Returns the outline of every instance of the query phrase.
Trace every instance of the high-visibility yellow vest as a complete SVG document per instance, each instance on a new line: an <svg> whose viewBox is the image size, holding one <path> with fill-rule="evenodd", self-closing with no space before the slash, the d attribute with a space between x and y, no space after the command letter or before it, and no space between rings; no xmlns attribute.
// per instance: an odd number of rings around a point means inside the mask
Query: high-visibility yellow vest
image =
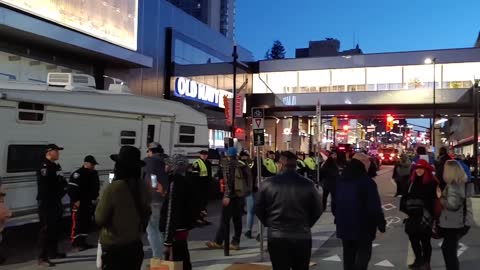
<svg viewBox="0 0 480 270"><path fill-rule="evenodd" d="M207 177L208 175L208 171L207 167L205 163L202 159L198 159L193 163L198 165L195 167L198 167L200 171L199 172L199 176L202 177Z"/></svg>
<svg viewBox="0 0 480 270"><path fill-rule="evenodd" d="M304 162L310 171L311 170L315 170L316 166L316 163L314 159L315 158L309 157L307 158L306 158Z"/></svg>
<svg viewBox="0 0 480 270"><path fill-rule="evenodd" d="M275 160L269 159L271 158L267 158L263 160L263 164L266 168L271 174L277 174L277 166L274 161Z"/></svg>
<svg viewBox="0 0 480 270"><path fill-rule="evenodd" d="M306 167L306 165L304 161L300 159L298 159L297 162L297 170L302 169Z"/></svg>

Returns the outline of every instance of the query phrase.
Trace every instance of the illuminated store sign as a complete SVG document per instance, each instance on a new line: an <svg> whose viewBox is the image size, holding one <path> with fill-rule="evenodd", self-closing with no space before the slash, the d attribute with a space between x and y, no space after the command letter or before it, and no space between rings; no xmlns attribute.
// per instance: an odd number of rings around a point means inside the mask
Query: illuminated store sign
<svg viewBox="0 0 480 270"><path fill-rule="evenodd" d="M224 103L224 96L227 96L229 98L233 98L233 93L223 90L214 88L210 86L182 77L178 77L175 81L175 87L174 94L175 96L199 102L207 104L216 107L225 108Z"/></svg>
<svg viewBox="0 0 480 270"><path fill-rule="evenodd" d="M64 26L129 49L137 50L137 30L138 0L64 0L60 1L56 0L0 0L0 3L6 4L23 11L54 22Z"/></svg>

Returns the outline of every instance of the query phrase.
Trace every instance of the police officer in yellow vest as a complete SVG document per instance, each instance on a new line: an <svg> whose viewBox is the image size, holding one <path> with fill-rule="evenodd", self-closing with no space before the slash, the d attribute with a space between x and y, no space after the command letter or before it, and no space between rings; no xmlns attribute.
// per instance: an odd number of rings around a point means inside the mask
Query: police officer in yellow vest
<svg viewBox="0 0 480 270"><path fill-rule="evenodd" d="M203 150L199 152L200 158L196 160L193 164L192 173L196 178L195 180L196 184L195 189L196 187L198 198L197 198L199 209L199 216L197 220L197 225L207 225L211 223L206 220L208 213L206 208L208 203L209 196L209 192L212 181L212 165L208 158L208 150Z"/></svg>
<svg viewBox="0 0 480 270"><path fill-rule="evenodd" d="M316 178L316 171L317 167L315 156L316 155L312 152L310 152L308 157L304 160L305 166L306 164L306 169L307 177L313 180L317 179Z"/></svg>
<svg viewBox="0 0 480 270"><path fill-rule="evenodd" d="M268 151L267 153L267 157L263 160L262 165L262 177L270 177L276 175L278 172L277 164L276 163L274 159L275 159L275 153L272 151Z"/></svg>
<svg viewBox="0 0 480 270"><path fill-rule="evenodd" d="M303 152L298 152L297 155L297 173L301 175L302 176L306 176L307 171L307 167L305 161L304 163L305 155Z"/></svg>

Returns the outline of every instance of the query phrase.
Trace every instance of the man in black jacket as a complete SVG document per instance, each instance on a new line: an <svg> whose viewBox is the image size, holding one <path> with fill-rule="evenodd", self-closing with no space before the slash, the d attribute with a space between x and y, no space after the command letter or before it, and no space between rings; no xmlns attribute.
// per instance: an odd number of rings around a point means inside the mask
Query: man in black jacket
<svg viewBox="0 0 480 270"><path fill-rule="evenodd" d="M70 198L71 206L71 216L72 220L71 235L71 242L73 247L77 248L81 251L87 249L92 248L95 246L87 244L86 240L91 226L94 212L94 203L97 199L99 195L99 190L100 186L99 177L95 167L98 163L94 157L89 155L84 158L84 165L73 173L68 184L68 194Z"/></svg>
<svg viewBox="0 0 480 270"><path fill-rule="evenodd" d="M282 152L280 159L280 168L281 174L270 178L263 182L258 193L256 205L256 214L259 219L268 229L268 248L272 262L273 270L294 269L308 269L311 253L312 240L311 229L320 217L322 213L322 199L313 182L303 177L296 173L296 156L290 152Z"/></svg>

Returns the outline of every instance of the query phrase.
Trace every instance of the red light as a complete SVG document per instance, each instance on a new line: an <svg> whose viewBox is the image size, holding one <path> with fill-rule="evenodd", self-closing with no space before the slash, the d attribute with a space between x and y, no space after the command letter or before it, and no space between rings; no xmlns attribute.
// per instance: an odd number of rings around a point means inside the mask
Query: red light
<svg viewBox="0 0 480 270"><path fill-rule="evenodd" d="M381 159L384 160L386 158L382 156Z"/></svg>
<svg viewBox="0 0 480 270"><path fill-rule="evenodd" d="M339 150L345 150L345 147L339 147Z"/></svg>
<svg viewBox="0 0 480 270"><path fill-rule="evenodd" d="M387 121L389 122L393 122L394 121L394 117L389 114L387 116Z"/></svg>
<svg viewBox="0 0 480 270"><path fill-rule="evenodd" d="M391 158L392 157L396 156L394 154L390 154Z"/></svg>
<svg viewBox="0 0 480 270"><path fill-rule="evenodd" d="M384 154L383 153L379 153L379 156L383 157Z"/></svg>
<svg viewBox="0 0 480 270"><path fill-rule="evenodd" d="M390 157L389 160L392 160L394 158Z"/></svg>
<svg viewBox="0 0 480 270"><path fill-rule="evenodd" d="M344 125L343 128L344 131L348 131L349 130L349 126L348 125Z"/></svg>

